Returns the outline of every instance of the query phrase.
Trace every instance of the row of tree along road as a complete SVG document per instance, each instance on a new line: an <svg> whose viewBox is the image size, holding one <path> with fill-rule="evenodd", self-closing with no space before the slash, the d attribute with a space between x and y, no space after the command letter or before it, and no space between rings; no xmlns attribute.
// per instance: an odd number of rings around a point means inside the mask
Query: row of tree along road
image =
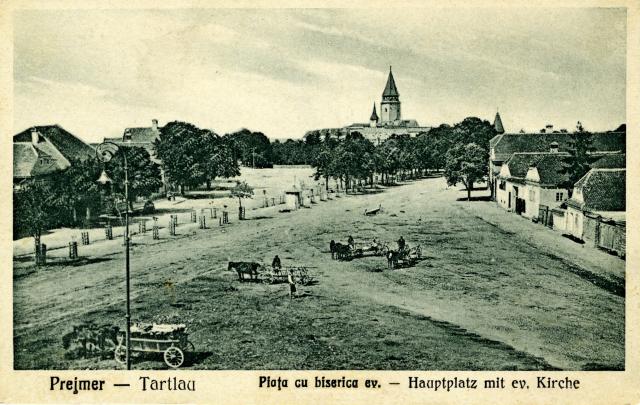
<svg viewBox="0 0 640 405"><path fill-rule="evenodd" d="M393 178L415 178L433 171L442 171L451 186L462 182L470 194L474 184L484 179L488 173L489 140L496 135L494 127L487 121L472 116L452 126L444 124L416 136L393 135L377 146L357 132L344 136L339 136L311 131L303 139L271 142L263 133L244 130L221 136L210 130L199 128L189 123L174 121L164 126L154 145L155 156L162 166L154 161L145 149L137 147L122 147L112 161L105 164L96 158L73 163L66 171L45 178L35 178L14 190L14 238L29 235L38 239L43 230L64 226L89 225L85 222L100 213L120 214L125 209L133 210L133 202L140 198L148 198L167 187L183 194L187 189L210 188L216 179L240 176L240 165L262 168L280 164L305 164L313 166L316 180L324 179L327 189L331 178L348 190L373 184L376 177L384 184L389 184ZM123 165L124 160L122 154L126 154L129 167L129 201L124 202ZM96 181L103 170L115 181L107 188ZM234 195L238 197L252 196L251 187L243 183Z"/></svg>

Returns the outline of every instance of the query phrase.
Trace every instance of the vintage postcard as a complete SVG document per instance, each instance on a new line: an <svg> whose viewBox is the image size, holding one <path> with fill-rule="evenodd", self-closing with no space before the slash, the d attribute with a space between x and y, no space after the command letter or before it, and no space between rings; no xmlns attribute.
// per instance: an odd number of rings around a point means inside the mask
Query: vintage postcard
<svg viewBox="0 0 640 405"><path fill-rule="evenodd" d="M638 99L639 2L396 3L377 1L349 4L330 2L150 2L12 1L0 3L1 56L2 210L1 238L3 245L0 402L19 403L401 403L640 404L638 309Z"/></svg>

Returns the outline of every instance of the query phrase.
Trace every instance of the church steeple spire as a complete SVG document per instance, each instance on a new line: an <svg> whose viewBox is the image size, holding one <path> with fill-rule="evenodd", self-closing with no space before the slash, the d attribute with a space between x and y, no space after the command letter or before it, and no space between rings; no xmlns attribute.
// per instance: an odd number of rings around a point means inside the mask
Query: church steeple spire
<svg viewBox="0 0 640 405"><path fill-rule="evenodd" d="M505 131L498 111L496 114L493 125L495 129L498 134L503 134Z"/></svg>
<svg viewBox="0 0 640 405"><path fill-rule="evenodd" d="M392 72L391 65L390 68L387 82L385 88L383 92L383 98L388 97L399 97L399 95L395 82Z"/></svg>

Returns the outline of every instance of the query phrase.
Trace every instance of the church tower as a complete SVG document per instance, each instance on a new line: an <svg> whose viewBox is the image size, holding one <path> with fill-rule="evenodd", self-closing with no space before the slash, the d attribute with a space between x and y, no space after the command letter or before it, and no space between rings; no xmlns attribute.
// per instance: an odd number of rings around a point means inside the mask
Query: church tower
<svg viewBox="0 0 640 405"><path fill-rule="evenodd" d="M395 82L390 65L390 69L386 85L382 95L382 101L380 106L381 112L381 124L391 123L397 120L401 120L401 111L398 91Z"/></svg>

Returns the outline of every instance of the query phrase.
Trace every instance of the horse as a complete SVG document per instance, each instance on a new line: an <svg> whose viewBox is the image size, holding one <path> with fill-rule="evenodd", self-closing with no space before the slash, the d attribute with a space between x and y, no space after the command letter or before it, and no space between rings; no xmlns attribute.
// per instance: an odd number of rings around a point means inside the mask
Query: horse
<svg viewBox="0 0 640 405"><path fill-rule="evenodd" d="M335 245L336 256L338 260L343 260L350 257L351 249L350 245L345 245L341 243L337 242Z"/></svg>
<svg viewBox="0 0 640 405"><path fill-rule="evenodd" d="M330 250L332 258L333 259L335 259L336 253L336 242L333 240L331 240L330 243Z"/></svg>
<svg viewBox="0 0 640 405"><path fill-rule="evenodd" d="M386 253L386 255L388 263L388 267L389 269L393 269L397 266L400 255L400 251L390 250Z"/></svg>
<svg viewBox="0 0 640 405"><path fill-rule="evenodd" d="M234 270L238 273L238 277L239 281L243 282L245 280L244 275L248 273L250 280L257 280L258 274L258 269L262 266L258 263L254 262L228 262L228 270L230 271Z"/></svg>

